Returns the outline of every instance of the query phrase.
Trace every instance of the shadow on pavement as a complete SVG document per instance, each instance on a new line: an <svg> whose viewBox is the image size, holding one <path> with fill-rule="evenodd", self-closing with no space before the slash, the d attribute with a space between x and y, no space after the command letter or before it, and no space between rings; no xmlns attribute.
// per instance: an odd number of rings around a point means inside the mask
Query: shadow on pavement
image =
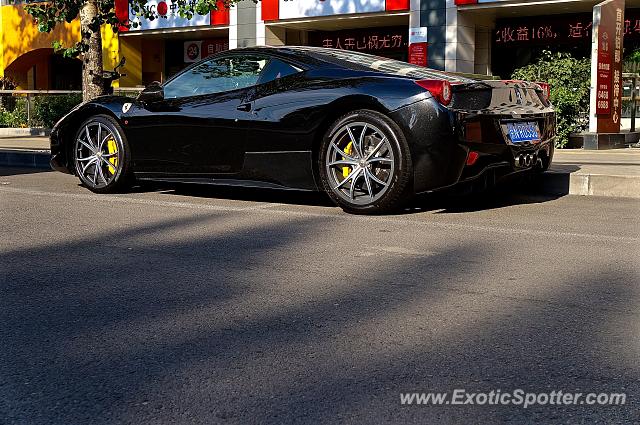
<svg viewBox="0 0 640 425"><path fill-rule="evenodd" d="M475 193L461 193L456 189L418 196L409 202L405 208L395 214L409 214L430 211L438 211L438 213L457 213L495 209L514 205L545 202L554 200L568 193L568 176L566 180L566 191L559 190L550 194L540 189L539 176L527 176L500 182L495 188ZM335 207L327 195L321 192L235 187L200 184L154 182L147 181L134 188L134 192L160 191L165 194L206 198L214 198L245 201L328 207Z"/></svg>
<svg viewBox="0 0 640 425"><path fill-rule="evenodd" d="M0 166L0 177L29 174L44 173L54 172L52 169L31 167L30 168L24 167L16 167Z"/></svg>
<svg viewBox="0 0 640 425"><path fill-rule="evenodd" d="M42 241L32 247L5 251L0 255L3 272L0 282L0 411L7 422L39 424L112 422L143 423L410 423L566 423L579 416L599 423L613 417L629 424L637 419L637 406L588 408L584 406L542 406L526 409L504 406L444 406L400 407L400 391L449 391L462 387L472 392L523 388L529 391L623 391L638 394L638 371L628 366L638 359L623 345L631 336L628 320L636 318L631 272L613 267L570 277L556 277L533 286L522 286L528 277L518 264L501 263L501 270L493 269L495 259L508 254L483 241L443 241L423 255L348 257L341 263L328 262L330 251L356 239L361 229L343 226L340 241L325 231L337 221L276 217L268 224L229 223L220 214L201 214L193 217L158 221L125 229L105 226L100 234L67 241ZM525 255L543 262L555 258L543 246ZM198 236L182 237L181 230ZM314 264L308 260L314 256L322 262Z"/></svg>

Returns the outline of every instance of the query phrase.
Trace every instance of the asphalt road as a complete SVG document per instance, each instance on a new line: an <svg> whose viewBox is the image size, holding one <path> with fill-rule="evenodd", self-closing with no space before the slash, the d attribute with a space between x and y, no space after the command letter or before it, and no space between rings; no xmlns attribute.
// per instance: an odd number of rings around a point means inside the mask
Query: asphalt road
<svg viewBox="0 0 640 425"><path fill-rule="evenodd" d="M58 173L0 169L0 424L174 423L394 423L638 423L640 419L640 249L639 201L590 197L547 198L502 191L487 201L444 197L425 197L399 216L352 217L329 205L323 196L297 193L155 185L125 195L97 196L78 186L76 178ZM401 406L400 392L450 392L461 387L472 393L502 390L627 393L626 406L601 406Z"/></svg>

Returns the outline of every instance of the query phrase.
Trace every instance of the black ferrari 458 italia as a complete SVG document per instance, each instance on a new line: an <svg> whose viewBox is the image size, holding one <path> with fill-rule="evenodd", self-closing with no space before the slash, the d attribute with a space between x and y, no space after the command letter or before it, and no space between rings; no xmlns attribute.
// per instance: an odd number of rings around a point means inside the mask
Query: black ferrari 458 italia
<svg viewBox="0 0 640 425"><path fill-rule="evenodd" d="M520 81L480 81L380 57L348 51L307 47L261 47L232 50L209 57L163 83L148 86L136 99L106 95L77 107L57 123L51 134L52 168L77 175L85 186L98 194L125 190L137 179L147 179L325 191L337 205L350 212L376 213L394 210L413 194L433 191L473 180L490 181L521 171L548 169L552 159L555 134L555 113L541 85Z"/></svg>

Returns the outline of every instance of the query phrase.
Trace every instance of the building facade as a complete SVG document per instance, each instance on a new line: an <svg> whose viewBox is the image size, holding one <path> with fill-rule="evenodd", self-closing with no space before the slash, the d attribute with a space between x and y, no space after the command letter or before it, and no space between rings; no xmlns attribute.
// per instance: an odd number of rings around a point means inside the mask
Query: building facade
<svg viewBox="0 0 640 425"><path fill-rule="evenodd" d="M598 0L262 0L256 3L245 0L228 10L220 3L220 10L186 19L177 16L175 0L149 0L148 4L162 16L154 20L137 19L129 9L128 0L115 0L116 12L122 19L132 18L136 25L115 35L108 27L103 30L105 68L111 68L124 56L127 60L120 86L143 86L153 81L164 81L191 63L218 52L239 47L262 45L306 45L356 50L405 61L409 60L409 29L421 28L426 41L425 53L427 66L441 70L509 78L514 69L531 62L544 50L560 50L587 57L590 53L592 8ZM79 83L79 62L63 59L53 53L51 42L57 39L69 44L79 38L79 24L75 22L61 26L50 34L40 34L30 18L20 6L9 5L3 0L0 17L0 75L7 75L19 82L21 88L76 88ZM640 0L626 0L624 50L634 50L640 46Z"/></svg>
<svg viewBox="0 0 640 425"><path fill-rule="evenodd" d="M58 25L51 33L40 33L32 18L21 5L5 0L0 0L0 77L8 77L15 81L20 89L81 89L81 62L76 59L67 59L55 53L51 44L55 41L60 41L67 46L71 46L80 39L80 25L78 21ZM118 38L109 26L102 29L103 47L103 64L106 69L113 68L118 62L120 55Z"/></svg>

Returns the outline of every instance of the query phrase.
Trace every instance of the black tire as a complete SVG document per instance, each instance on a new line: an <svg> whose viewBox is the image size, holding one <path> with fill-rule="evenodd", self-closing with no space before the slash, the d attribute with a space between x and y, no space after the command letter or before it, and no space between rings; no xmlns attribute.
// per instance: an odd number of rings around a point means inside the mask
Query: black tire
<svg viewBox="0 0 640 425"><path fill-rule="evenodd" d="M385 115L376 111L363 109L350 112L337 119L329 128L321 142L318 163L322 186L331 199L346 212L360 214L378 214L391 212L402 207L412 192L413 168L408 144L402 131L395 122ZM345 150L355 139L363 145L352 146L353 156L347 155ZM353 166L344 166L341 162L352 161ZM357 152L358 148L363 152L361 157ZM342 164L330 166L337 161ZM356 190L363 193L356 196Z"/></svg>
<svg viewBox="0 0 640 425"><path fill-rule="evenodd" d="M131 168L131 152L123 130L116 120L106 115L96 115L87 119L80 125L73 141L73 156L75 172L84 186L96 193L116 193L128 190L132 185L134 180ZM112 152L114 146L117 147L116 153ZM95 164L100 164L99 169Z"/></svg>

